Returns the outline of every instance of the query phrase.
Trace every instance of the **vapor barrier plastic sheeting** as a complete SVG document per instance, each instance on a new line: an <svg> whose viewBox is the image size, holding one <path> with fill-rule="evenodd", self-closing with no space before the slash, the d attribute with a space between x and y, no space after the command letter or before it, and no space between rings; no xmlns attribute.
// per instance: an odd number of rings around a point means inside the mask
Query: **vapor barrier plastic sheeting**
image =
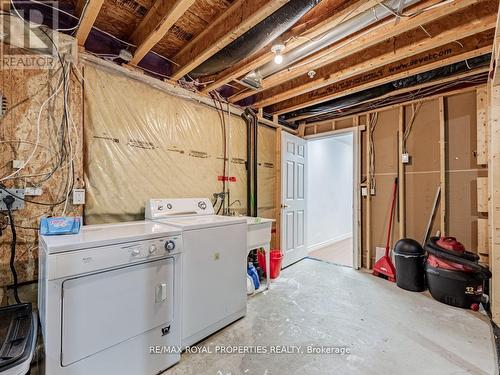
<svg viewBox="0 0 500 375"><path fill-rule="evenodd" d="M150 198L212 197L214 193L222 191L222 183L219 178L223 173L223 145L220 119L216 110L184 98L174 96L119 74L106 72L92 66L85 66L85 131L86 151L85 181L87 192L87 201L85 207L85 222L89 224L143 219L145 202ZM234 203L233 208L242 213L246 212L246 126L239 116L226 116L229 140L229 177L236 181L228 182L231 201L239 200L242 204ZM274 186L274 143L267 139L274 139L274 130L260 128L259 174L262 178L258 200L267 206L272 205ZM263 206L260 210L270 216L275 210Z"/></svg>

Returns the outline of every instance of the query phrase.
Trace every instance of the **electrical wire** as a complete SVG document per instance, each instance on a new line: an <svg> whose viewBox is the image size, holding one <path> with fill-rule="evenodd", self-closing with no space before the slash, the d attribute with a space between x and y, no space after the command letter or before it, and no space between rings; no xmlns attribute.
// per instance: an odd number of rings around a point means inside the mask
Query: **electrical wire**
<svg viewBox="0 0 500 375"><path fill-rule="evenodd" d="M13 218L12 211L12 205L15 200L12 196L7 196L3 198L3 200L6 206L10 225L12 234L11 244L11 248L10 261L9 263L13 279L13 292L15 301L19 304L22 303L19 297L18 292L18 277L17 272L15 266L16 250L17 240L17 234L16 229Z"/></svg>

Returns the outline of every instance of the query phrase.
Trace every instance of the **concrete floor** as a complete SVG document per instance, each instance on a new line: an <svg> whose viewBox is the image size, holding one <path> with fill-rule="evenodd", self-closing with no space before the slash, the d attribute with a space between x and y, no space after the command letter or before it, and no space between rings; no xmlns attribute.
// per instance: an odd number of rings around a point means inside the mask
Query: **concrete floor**
<svg viewBox="0 0 500 375"><path fill-rule="evenodd" d="M308 345L349 348L350 355L330 354L183 354L181 362L163 374L165 375L196 374L213 375L352 374L388 375L413 374L440 375L463 374L488 375L497 374L495 346L490 323L486 315L447 306L436 301L424 293L411 293L398 288L395 284L376 278L369 274L311 259L306 259L282 271L281 277L273 283L271 291L249 298L248 315L199 344L205 350L215 351L217 346L263 346L269 351L272 345L297 345L304 352Z"/></svg>
<svg viewBox="0 0 500 375"><path fill-rule="evenodd" d="M345 239L311 252L309 256L313 258L326 261L335 264L344 266L353 267L353 241L352 237Z"/></svg>

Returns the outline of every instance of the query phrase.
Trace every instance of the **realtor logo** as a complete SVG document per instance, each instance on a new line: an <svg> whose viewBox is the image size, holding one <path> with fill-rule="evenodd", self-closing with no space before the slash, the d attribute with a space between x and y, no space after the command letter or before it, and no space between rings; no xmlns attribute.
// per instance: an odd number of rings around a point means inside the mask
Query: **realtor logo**
<svg viewBox="0 0 500 375"><path fill-rule="evenodd" d="M55 28L58 24L58 7L57 2L46 1L42 5L29 1L20 1L0 0L0 43L0 57L1 69L53 69L58 63L58 50L67 49L61 42L57 32L50 30L46 25L50 25Z"/></svg>

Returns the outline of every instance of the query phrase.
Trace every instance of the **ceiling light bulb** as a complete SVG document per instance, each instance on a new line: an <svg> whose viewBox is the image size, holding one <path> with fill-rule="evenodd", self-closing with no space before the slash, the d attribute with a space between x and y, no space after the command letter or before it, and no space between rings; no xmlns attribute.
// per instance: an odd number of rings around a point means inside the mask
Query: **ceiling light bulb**
<svg viewBox="0 0 500 375"><path fill-rule="evenodd" d="M274 62L279 65L282 64L283 60L283 56L280 54L276 54L274 58Z"/></svg>
<svg viewBox="0 0 500 375"><path fill-rule="evenodd" d="M274 58L274 62L279 65L280 63L281 65L283 61L283 57L282 53L284 50L286 45L279 43L272 45L271 51L275 54Z"/></svg>

